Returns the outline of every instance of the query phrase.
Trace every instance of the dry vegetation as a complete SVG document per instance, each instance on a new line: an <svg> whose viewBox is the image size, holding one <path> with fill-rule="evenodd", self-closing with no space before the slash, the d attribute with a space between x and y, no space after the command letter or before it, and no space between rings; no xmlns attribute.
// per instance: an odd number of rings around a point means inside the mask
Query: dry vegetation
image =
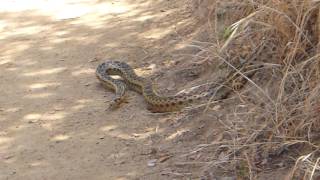
<svg viewBox="0 0 320 180"><path fill-rule="evenodd" d="M271 174L277 179L277 172L287 179L320 179L320 115L320 103L319 99L320 91L320 69L318 40L319 36L318 25L319 2L308 0L296 0L244 1L236 0L234 1L196 1L195 6L201 13L202 19L206 18L207 27L218 36L214 45L207 47L202 47L202 51L198 53L198 61L212 61L219 59L220 63L231 69L240 67L245 60L264 66L256 69L257 72L241 92L236 90L236 94L222 103L233 103L233 108L228 109L223 117L218 119L224 126L220 133L221 137L210 142L196 147L185 156L191 156L195 154L201 154L207 158L197 158L197 162L201 160L206 162L201 168L204 180L222 173L235 175L240 178L253 179L267 177ZM205 113L214 114L217 106L213 106ZM242 72L242 77L247 73ZM193 157L189 162L194 162Z"/></svg>
<svg viewBox="0 0 320 180"><path fill-rule="evenodd" d="M68 6L56 6L47 13L40 13L51 9L49 5L39 5L40 11L20 11L1 14L0 29L3 35L0 62L1 74L0 78L3 92L0 111L0 179L183 179L219 180L250 179L315 179L320 179L320 78L319 11L320 1L316 0L158 0L151 1L141 0L111 1L107 0L89 1L65 1ZM142 97L133 97L128 104L116 111L104 111L114 93L103 90L94 76L95 69L100 62L109 59L124 59L144 76L152 75L164 92L194 85L194 91L208 86L218 92L209 102L189 107L181 112L162 114L151 113L146 110ZM225 76L237 74L234 81L227 82ZM219 99L219 92L231 92ZM64 17L56 16L62 7ZM74 17L67 16L76 9ZM89 10L82 15L82 8ZM237 86L246 79L244 86ZM7 1L19 3L24 1Z"/></svg>

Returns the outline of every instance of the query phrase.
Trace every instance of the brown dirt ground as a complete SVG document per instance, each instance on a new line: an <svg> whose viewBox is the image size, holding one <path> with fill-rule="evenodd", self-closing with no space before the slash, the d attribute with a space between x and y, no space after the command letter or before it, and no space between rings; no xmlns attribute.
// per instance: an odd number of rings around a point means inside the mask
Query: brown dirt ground
<svg viewBox="0 0 320 180"><path fill-rule="evenodd" d="M183 57L177 60L173 51L183 54L191 54L196 50L183 47L181 38L193 33L197 24L190 19L190 13L184 2L176 1L146 1L142 0L106 1L53 1L35 0L33 1L8 1L2 5L0 15L1 46L0 51L0 82L1 86L0 109L0 179L28 179L33 180L58 179L168 179L160 173L167 165L158 164L154 167L149 167L150 160L161 157L164 162L168 156L166 145L158 144L185 132L174 128L164 137L158 134L174 124L171 120L180 115L154 115L147 111L142 97L136 93L130 92L130 103L115 111L106 111L108 101L113 97L113 93L104 89L99 83L94 75L95 67L106 59L122 59L137 68L137 72L146 76L152 75L160 84L161 89L173 91L186 85L190 79L181 79L175 69L183 67ZM190 75L191 80L196 79Z"/></svg>

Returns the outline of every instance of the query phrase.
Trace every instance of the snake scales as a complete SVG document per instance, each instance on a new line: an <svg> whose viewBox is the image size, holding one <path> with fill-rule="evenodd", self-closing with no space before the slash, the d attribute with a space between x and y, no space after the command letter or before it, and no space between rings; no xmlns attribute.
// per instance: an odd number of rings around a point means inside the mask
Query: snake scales
<svg viewBox="0 0 320 180"><path fill-rule="evenodd" d="M111 108L114 108L118 106L125 100L125 95L128 88L142 94L147 102L148 104L148 109L153 112L165 112L176 111L180 109L188 104L206 97L210 97L210 93L204 93L197 95L184 95L186 94L171 96L164 96L160 95L156 92L154 83L149 79L138 76L134 71L127 63L118 61L107 61L97 66L96 72L96 76L105 87L115 90L115 96L110 105ZM124 79L116 79L111 77L111 75L119 75Z"/></svg>
<svg viewBox="0 0 320 180"><path fill-rule="evenodd" d="M179 110L192 102L200 100L204 98L209 98L215 95L216 97L216 91L210 91L203 93L195 95L183 94L171 96L164 96L160 95L156 92L154 83L149 79L138 76L134 71L127 63L118 61L107 61L97 66L96 72L96 76L105 87L111 89L115 90L115 96L110 104L110 108L115 108L119 106L123 102L124 102L127 89L133 90L143 95L148 104L148 109L152 112L166 112L175 111ZM227 79L221 87L224 88L218 99L222 99L226 97L232 90L232 86L234 79L241 77L237 82L238 86L240 81L241 87L245 83L246 79L241 76L237 73L231 73L232 76ZM117 79L110 77L113 75L117 75L123 78L121 79ZM252 70L250 76L254 74Z"/></svg>

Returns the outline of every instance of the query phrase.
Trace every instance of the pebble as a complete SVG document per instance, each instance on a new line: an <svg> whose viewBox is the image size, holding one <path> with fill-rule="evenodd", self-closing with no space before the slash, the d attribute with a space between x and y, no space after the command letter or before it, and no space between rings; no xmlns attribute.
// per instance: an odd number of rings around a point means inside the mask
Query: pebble
<svg viewBox="0 0 320 180"><path fill-rule="evenodd" d="M148 161L147 165L148 167L152 167L156 166L157 159L152 159Z"/></svg>

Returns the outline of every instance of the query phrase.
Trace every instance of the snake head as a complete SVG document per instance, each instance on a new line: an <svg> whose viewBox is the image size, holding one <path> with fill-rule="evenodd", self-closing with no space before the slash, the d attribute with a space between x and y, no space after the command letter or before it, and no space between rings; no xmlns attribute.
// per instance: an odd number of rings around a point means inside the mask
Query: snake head
<svg viewBox="0 0 320 180"><path fill-rule="evenodd" d="M107 110L114 110L120 107L120 106L124 100L122 97L119 97L114 99L110 102L108 109L107 107Z"/></svg>

